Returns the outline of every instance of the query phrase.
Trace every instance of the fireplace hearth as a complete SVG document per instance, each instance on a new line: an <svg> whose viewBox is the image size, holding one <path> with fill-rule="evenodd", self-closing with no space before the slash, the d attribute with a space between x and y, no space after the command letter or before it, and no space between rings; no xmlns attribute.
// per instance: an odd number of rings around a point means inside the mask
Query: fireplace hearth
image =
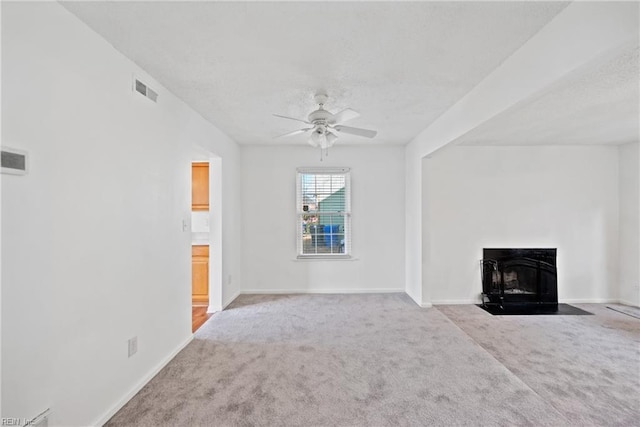
<svg viewBox="0 0 640 427"><path fill-rule="evenodd" d="M558 310L556 257L557 249L529 248L484 248L481 263L481 273L483 290L482 295L482 303L483 307L506 312L554 312Z"/></svg>

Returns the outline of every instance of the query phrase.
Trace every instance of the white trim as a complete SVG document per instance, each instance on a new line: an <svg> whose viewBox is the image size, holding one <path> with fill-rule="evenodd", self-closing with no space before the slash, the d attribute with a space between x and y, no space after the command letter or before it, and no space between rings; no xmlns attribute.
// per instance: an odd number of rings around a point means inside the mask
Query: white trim
<svg viewBox="0 0 640 427"><path fill-rule="evenodd" d="M433 300L430 302L434 305L460 305L477 304L482 303L480 299L450 299L445 300Z"/></svg>
<svg viewBox="0 0 640 427"><path fill-rule="evenodd" d="M223 189L223 160L221 157L211 154L208 159L209 169L209 197L210 201L209 216L210 231L209 232L209 299L210 305L207 310L207 314L222 310L223 280L223 264L222 257L223 251L222 244L223 224L224 220L222 212L223 203L225 203Z"/></svg>
<svg viewBox="0 0 640 427"><path fill-rule="evenodd" d="M430 302L419 301L407 292L405 288L404 292L415 304L422 308L430 308L432 307L432 303Z"/></svg>
<svg viewBox="0 0 640 427"><path fill-rule="evenodd" d="M187 339L175 349L145 376L125 395L113 406L94 422L90 424L93 426L102 426L105 424L127 403L157 374L181 351L193 340L194 336L192 333Z"/></svg>
<svg viewBox="0 0 640 427"><path fill-rule="evenodd" d="M633 302L622 299L621 299L617 302L620 304L626 305L632 307L640 307L640 304L637 302Z"/></svg>
<svg viewBox="0 0 640 427"><path fill-rule="evenodd" d="M386 289L260 289L242 290L240 294L354 294L373 293L371 294L380 293L405 293L403 288L394 289L388 288Z"/></svg>
<svg viewBox="0 0 640 427"><path fill-rule="evenodd" d="M244 293L241 291L237 291L232 297L228 299L226 303L223 303L222 308L222 310L226 309L228 305L229 305L242 293Z"/></svg>
<svg viewBox="0 0 640 427"><path fill-rule="evenodd" d="M420 302L418 297L416 297L407 291L408 287L408 285L405 285L405 288L404 292L419 306L423 306L421 305L425 303L421 301Z"/></svg>
<svg viewBox="0 0 640 427"><path fill-rule="evenodd" d="M304 256L299 256L296 258L292 259L292 261L297 262L320 261L357 261L360 259L347 255L324 256L322 255L308 255Z"/></svg>
<svg viewBox="0 0 640 427"><path fill-rule="evenodd" d="M585 303L618 303L619 301L618 299L612 298L586 298L582 299L559 299L558 303L566 303L571 304L578 303L576 304Z"/></svg>
<svg viewBox="0 0 640 427"><path fill-rule="evenodd" d="M320 174L324 173L333 174L347 173L351 171L349 167L300 167L296 169L297 174L298 173Z"/></svg>

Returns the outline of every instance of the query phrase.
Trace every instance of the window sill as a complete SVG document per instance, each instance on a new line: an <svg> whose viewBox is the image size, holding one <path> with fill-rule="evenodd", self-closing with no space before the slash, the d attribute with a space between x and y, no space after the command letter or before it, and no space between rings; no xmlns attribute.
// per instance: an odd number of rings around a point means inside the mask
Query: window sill
<svg viewBox="0 0 640 427"><path fill-rule="evenodd" d="M346 255L348 256L299 256L291 260L297 262L318 261L357 261L358 259L352 256Z"/></svg>

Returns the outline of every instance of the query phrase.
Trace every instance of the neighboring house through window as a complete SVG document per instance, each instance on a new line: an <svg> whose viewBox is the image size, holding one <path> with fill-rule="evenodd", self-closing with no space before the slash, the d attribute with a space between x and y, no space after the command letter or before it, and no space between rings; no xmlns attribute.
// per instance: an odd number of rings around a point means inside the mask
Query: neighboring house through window
<svg viewBox="0 0 640 427"><path fill-rule="evenodd" d="M297 246L299 258L348 258L351 254L351 227L350 172L348 168L298 168L297 173Z"/></svg>

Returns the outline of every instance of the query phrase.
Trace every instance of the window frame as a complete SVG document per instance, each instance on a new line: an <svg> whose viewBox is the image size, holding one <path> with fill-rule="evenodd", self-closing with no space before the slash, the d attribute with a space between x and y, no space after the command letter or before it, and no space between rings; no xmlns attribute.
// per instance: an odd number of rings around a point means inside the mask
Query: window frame
<svg viewBox="0 0 640 427"><path fill-rule="evenodd" d="M351 201L351 170L347 167L301 167L296 169L296 232L297 259L343 260L353 258L352 252ZM302 176L311 174L316 175L340 175L344 176L345 184L345 204L344 211L328 211L327 214L343 215L344 219L344 253L338 253L304 254L303 240L302 221L303 215L308 215L308 211L303 211L302 188Z"/></svg>

